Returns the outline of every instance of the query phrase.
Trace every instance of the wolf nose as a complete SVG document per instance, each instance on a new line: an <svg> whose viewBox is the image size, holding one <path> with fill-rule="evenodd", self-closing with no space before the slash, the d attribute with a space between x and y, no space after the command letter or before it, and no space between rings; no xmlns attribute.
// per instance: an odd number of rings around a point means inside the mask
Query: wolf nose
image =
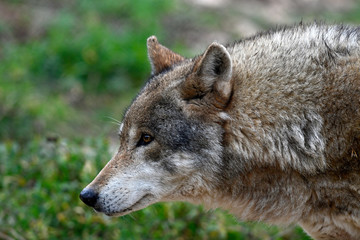
<svg viewBox="0 0 360 240"><path fill-rule="evenodd" d="M89 188L86 188L82 190L79 196L82 201L89 206L94 207L97 201L98 197L98 195L93 189Z"/></svg>

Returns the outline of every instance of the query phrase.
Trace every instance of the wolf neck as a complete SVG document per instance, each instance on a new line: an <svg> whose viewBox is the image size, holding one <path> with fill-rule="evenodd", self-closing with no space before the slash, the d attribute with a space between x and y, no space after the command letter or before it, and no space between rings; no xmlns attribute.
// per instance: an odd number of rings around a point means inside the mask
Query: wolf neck
<svg viewBox="0 0 360 240"><path fill-rule="evenodd" d="M265 109L261 110L259 105L267 103L258 103L250 100L252 106L245 101L239 104L240 106L231 115L232 121L225 125L224 144L225 147L224 156L230 164L236 164L236 168L241 168L242 172L250 169L254 166L262 167L275 166L283 170L287 170L292 169L300 172L309 174L324 170L327 167L324 155L325 144L322 135L322 118L315 112L308 109L300 109L295 112L272 113ZM296 117L299 121L291 121L291 117ZM272 108L271 103L266 106ZM250 107L251 112L246 113ZM240 105L249 105L244 107Z"/></svg>
<svg viewBox="0 0 360 240"><path fill-rule="evenodd" d="M216 186L217 190L210 191L209 198L202 200L209 207L221 207L230 211L242 220L266 221L279 224L298 223L311 225L307 220L309 215L317 216L312 219L316 223L320 218L333 219L336 213L340 218L360 208L360 167L357 159L345 163L348 167L339 172L333 164L326 165L324 161L324 141L321 135L322 123L321 117L315 112L303 109L297 113L297 121L290 125L286 120L286 115L280 116L272 114L277 120L272 122L268 121L268 116L260 116L255 113L247 115L245 109L239 104L239 110L235 113L229 114L232 120L225 124L223 159L219 178L221 182ZM211 192L220 192L215 196L211 196Z"/></svg>
<svg viewBox="0 0 360 240"><path fill-rule="evenodd" d="M326 221L336 221L352 212L359 213L360 205L360 178L358 173L348 171L340 174L336 171L310 176L305 176L295 171L282 171L277 168L270 167L266 168L257 168L237 176L225 176L214 189L210 190L203 198L198 198L199 201L209 208L221 208L229 211L241 220L262 221L278 224L286 224L295 223L308 224L317 223L322 218L329 219Z"/></svg>
<svg viewBox="0 0 360 240"><path fill-rule="evenodd" d="M321 171L326 168L326 161L324 155L325 143L322 135L323 119L319 112L318 105L308 103L319 99L318 95L322 91L310 91L309 87L314 85L321 90L323 76L318 75L316 67L312 69L307 69L299 62L298 58L290 57L280 53L274 57L274 52L252 52L251 48L246 53L242 53L241 45L229 50L233 59L233 83L233 100L227 108L226 113L230 119L224 126L225 136L225 146L229 146L242 160L242 164L251 166L255 164L276 165L283 169L294 169L300 171ZM296 69L295 66L300 66L305 69ZM310 79L306 75L310 75L315 79Z"/></svg>
<svg viewBox="0 0 360 240"><path fill-rule="evenodd" d="M308 185L298 172L282 172L275 168L268 168L255 168L251 171L242 174L238 176L228 176L223 178L223 182L218 184L216 192L221 193L216 196L210 196L208 201L204 199L204 205L210 208L215 208L220 206L221 208L229 211L241 220L260 221L282 224L294 223L298 222L307 211L306 205L311 197L311 192L308 187Z"/></svg>

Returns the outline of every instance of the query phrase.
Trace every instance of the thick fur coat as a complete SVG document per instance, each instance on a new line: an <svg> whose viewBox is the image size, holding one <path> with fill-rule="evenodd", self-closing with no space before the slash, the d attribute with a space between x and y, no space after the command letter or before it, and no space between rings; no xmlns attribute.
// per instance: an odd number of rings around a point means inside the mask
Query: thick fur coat
<svg viewBox="0 0 360 240"><path fill-rule="evenodd" d="M111 216L123 215L160 201L186 201L214 208L220 207L226 209L243 220L259 220L277 224L299 223L314 239L360 239L360 43L360 28L352 26L315 24L305 25L301 24L293 27L280 28L225 46L213 42L202 55L190 59L186 59L159 44L155 36L148 39L148 53L152 68L152 75L126 112L119 133L121 142L118 152L93 181L79 194L83 201L97 210Z"/></svg>

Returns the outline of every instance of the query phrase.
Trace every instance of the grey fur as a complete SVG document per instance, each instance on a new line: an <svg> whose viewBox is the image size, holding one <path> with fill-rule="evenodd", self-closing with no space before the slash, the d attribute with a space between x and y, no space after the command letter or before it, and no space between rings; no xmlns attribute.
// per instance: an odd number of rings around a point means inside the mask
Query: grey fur
<svg viewBox="0 0 360 240"><path fill-rule="evenodd" d="M88 187L99 193L99 199L94 208L109 215L122 215L159 201L186 201L204 204L209 207L222 207L244 220L252 220L283 224L298 223L315 239L360 239L360 165L358 157L360 145L360 29L353 26L316 24L300 24L292 27L278 28L226 46L216 43L211 44L203 55L187 60L159 44L154 36L148 39L148 49L154 75L149 80L129 108L123 121L121 132L121 143L119 151ZM141 147L135 147L143 133L152 134L154 141Z"/></svg>

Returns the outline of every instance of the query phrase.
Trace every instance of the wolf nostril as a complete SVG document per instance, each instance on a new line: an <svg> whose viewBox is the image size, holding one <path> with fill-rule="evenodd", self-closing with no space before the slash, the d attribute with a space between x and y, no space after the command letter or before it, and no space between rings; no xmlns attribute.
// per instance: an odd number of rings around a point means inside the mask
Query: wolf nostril
<svg viewBox="0 0 360 240"><path fill-rule="evenodd" d="M89 206L94 207L97 201L98 197L98 195L93 189L89 188L86 188L82 190L79 196L82 201Z"/></svg>

